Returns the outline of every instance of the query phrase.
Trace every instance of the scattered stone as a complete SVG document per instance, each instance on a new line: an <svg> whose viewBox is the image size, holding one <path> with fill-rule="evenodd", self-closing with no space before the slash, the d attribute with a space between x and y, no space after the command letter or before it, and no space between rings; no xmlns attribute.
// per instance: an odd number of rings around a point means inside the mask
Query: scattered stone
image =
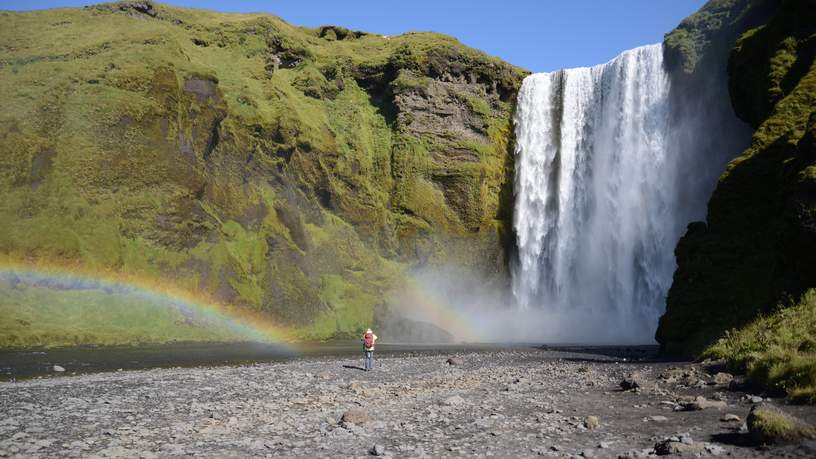
<svg viewBox="0 0 816 459"><path fill-rule="evenodd" d="M641 374L637 372L631 374L620 382L620 386L624 391L633 390L639 388L643 386L643 378Z"/></svg>
<svg viewBox="0 0 816 459"><path fill-rule="evenodd" d="M718 445L706 443L704 446L705 451L709 454L713 455L714 456L719 456L726 453L725 449Z"/></svg>
<svg viewBox="0 0 816 459"><path fill-rule="evenodd" d="M720 419L721 422L741 422L741 418L737 415L729 413L728 413L723 416Z"/></svg>
<svg viewBox="0 0 816 459"><path fill-rule="evenodd" d="M717 372L713 378L713 382L718 385L729 385L734 378L732 374L721 372Z"/></svg>
<svg viewBox="0 0 816 459"><path fill-rule="evenodd" d="M631 450L619 455L617 459L626 459L643 458L647 458L652 456L656 453L654 449L644 449L640 450Z"/></svg>
<svg viewBox="0 0 816 459"><path fill-rule="evenodd" d="M747 419L748 430L752 439L758 444L795 444L807 440L816 440L816 427L785 412L781 409L768 403L761 403L753 406Z"/></svg>
<svg viewBox="0 0 816 459"><path fill-rule="evenodd" d="M654 415L646 418L644 419L647 421L653 422L657 422L661 423L662 422L666 422L669 420L666 416L658 415Z"/></svg>
<svg viewBox="0 0 816 459"><path fill-rule="evenodd" d="M371 419L368 413L365 409L359 408L353 408L348 410L344 413L341 418L341 423L349 423L357 425L360 425L370 421Z"/></svg>
<svg viewBox="0 0 816 459"><path fill-rule="evenodd" d="M816 440L805 440L800 444L798 449L804 453L809 453L811 457L816 457Z"/></svg>
<svg viewBox="0 0 816 459"><path fill-rule="evenodd" d="M464 362L461 358L457 357L449 357L446 362L448 365L455 366L459 366L464 364Z"/></svg>
<svg viewBox="0 0 816 459"><path fill-rule="evenodd" d="M746 386L744 378L737 376L735 376L729 384L728 389L732 391L739 391L744 390Z"/></svg>
<svg viewBox="0 0 816 459"><path fill-rule="evenodd" d="M54 365L53 367L53 371L56 372L65 372L65 368L59 365Z"/></svg>
<svg viewBox="0 0 816 459"><path fill-rule="evenodd" d="M285 456L337 457L355 455L414 457L464 456L485 457L645 457L672 452L689 456L741 456L742 446L711 445L703 441L719 433L735 431L742 422L734 407L714 413L669 414L676 401L713 402L711 393L725 388L709 386L706 392L673 387L661 381L664 394L652 393L653 375L663 364L605 364L537 359L522 351L504 351L495 353L457 353L478 372L440 366L450 355L428 358L387 356L388 371L363 379L363 373L339 370L347 359L330 357L291 362L224 367L161 369L87 375L69 380L58 377L13 383L0 383L0 399L10 394L0 424L0 457L47 457L63 451L65 456L90 457L106 454L130 457L205 456L216 451L233 451L242 457ZM631 378L649 393L638 397L612 386L639 368L646 379ZM694 433L695 443L687 433L666 438L670 428ZM497 392L507 385L515 388L497 397ZM726 393L734 405L742 395ZM808 458L795 447L784 450ZM55 438L53 444L41 442L46 436ZM587 387L587 380L594 380L596 387ZM704 393L709 400L692 397ZM575 372L582 365L588 372ZM44 367L52 376L54 367Z"/></svg>
<svg viewBox="0 0 816 459"><path fill-rule="evenodd" d="M763 402L764 400L762 397L754 395L746 395L746 399L751 403L753 404L757 404Z"/></svg>
<svg viewBox="0 0 816 459"><path fill-rule="evenodd" d="M655 444L654 450L657 455L671 455L669 454L690 455L701 454L705 449L705 445L700 443L694 443L689 433L681 433L665 439Z"/></svg>
<svg viewBox="0 0 816 459"><path fill-rule="evenodd" d="M727 407L726 402L713 400L708 400L702 396L698 396L694 401L688 402L684 402L680 404L681 410L686 411L698 411L711 408L716 409L723 409Z"/></svg>
<svg viewBox="0 0 816 459"><path fill-rule="evenodd" d="M596 416L587 416L584 422L584 426L589 430L592 430L597 428L600 427L600 421L598 417Z"/></svg>
<svg viewBox="0 0 816 459"><path fill-rule="evenodd" d="M458 395L456 395L449 397L440 403L443 405L448 406L457 406L465 404L466 402L462 397Z"/></svg>

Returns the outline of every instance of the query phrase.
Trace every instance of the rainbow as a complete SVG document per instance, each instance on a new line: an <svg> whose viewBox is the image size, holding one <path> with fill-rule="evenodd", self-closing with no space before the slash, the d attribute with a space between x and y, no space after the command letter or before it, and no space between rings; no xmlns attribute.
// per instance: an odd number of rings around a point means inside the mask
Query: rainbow
<svg viewBox="0 0 816 459"><path fill-rule="evenodd" d="M447 331L458 341L469 343L477 343L486 341L478 323L474 321L474 315L465 313L445 299L436 291L423 286L421 282L411 279L407 279L405 284L399 295L400 297L399 303L404 307L400 309L408 319L417 320L433 324Z"/></svg>
<svg viewBox="0 0 816 459"><path fill-rule="evenodd" d="M178 287L169 282L113 270L91 269L83 265L51 262L40 260L30 262L0 258L0 281L17 282L44 287L78 290L89 289L96 289L141 299L164 307L173 308L191 316L224 326L233 334L249 341L270 343L289 348L289 344L292 340L292 332L274 324L267 318L245 308L240 308L217 301L203 293L186 290Z"/></svg>

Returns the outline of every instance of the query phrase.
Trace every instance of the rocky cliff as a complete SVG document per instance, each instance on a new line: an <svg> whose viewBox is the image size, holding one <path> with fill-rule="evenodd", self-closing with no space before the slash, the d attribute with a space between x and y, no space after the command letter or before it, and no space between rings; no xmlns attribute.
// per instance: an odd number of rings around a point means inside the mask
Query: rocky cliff
<svg viewBox="0 0 816 459"><path fill-rule="evenodd" d="M505 276L512 203L511 114L516 93L525 72L436 33L416 33L387 37L335 27L298 28L270 15L213 13L139 1L24 13L0 12L0 194L0 257L34 259L168 279L187 289L205 291L222 301L256 311L300 329L303 337L321 338L352 333L370 321L385 292L410 268L449 260L485 273L500 282Z"/></svg>
<svg viewBox="0 0 816 459"><path fill-rule="evenodd" d="M816 51L816 1L722 0L709 2L701 11L686 20L666 38L667 52L672 57L681 80L693 80L701 62L709 59L727 69L730 98L736 114L753 128L752 144L728 165L709 203L706 221L692 223L676 248L678 266L656 336L664 352L691 356L697 354L730 329L744 326L759 315L796 302L806 289L816 286L816 201L816 69L813 64ZM699 135L720 135L714 131Z"/></svg>

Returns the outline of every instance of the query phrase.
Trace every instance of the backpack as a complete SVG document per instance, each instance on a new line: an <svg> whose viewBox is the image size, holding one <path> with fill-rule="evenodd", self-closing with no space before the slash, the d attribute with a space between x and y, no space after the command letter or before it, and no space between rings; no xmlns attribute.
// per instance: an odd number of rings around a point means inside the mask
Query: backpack
<svg viewBox="0 0 816 459"><path fill-rule="evenodd" d="M365 348L369 349L373 347L374 342L373 333L366 333L364 336L364 344Z"/></svg>

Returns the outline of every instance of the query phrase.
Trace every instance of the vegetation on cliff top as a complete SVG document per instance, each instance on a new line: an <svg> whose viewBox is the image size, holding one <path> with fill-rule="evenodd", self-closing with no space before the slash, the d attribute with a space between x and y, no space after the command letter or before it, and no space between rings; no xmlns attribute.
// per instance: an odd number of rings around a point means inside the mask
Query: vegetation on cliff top
<svg viewBox="0 0 816 459"><path fill-rule="evenodd" d="M686 18L673 30L665 35L664 46L668 67L691 76L706 61L713 62L721 66L737 38L746 30L766 20L775 0L709 0L700 10Z"/></svg>
<svg viewBox="0 0 816 459"><path fill-rule="evenodd" d="M411 33L390 38L334 27L298 28L267 14L226 14L134 1L85 7L20 13L0 12L0 168L0 256L13 259L49 260L172 280L190 291L202 290L222 301L264 314L296 329L302 338L322 338L354 333L371 322L375 306L410 267L443 259L461 260L500 277L505 269L502 241L510 177L510 115L515 93L525 72L436 33Z"/></svg>

